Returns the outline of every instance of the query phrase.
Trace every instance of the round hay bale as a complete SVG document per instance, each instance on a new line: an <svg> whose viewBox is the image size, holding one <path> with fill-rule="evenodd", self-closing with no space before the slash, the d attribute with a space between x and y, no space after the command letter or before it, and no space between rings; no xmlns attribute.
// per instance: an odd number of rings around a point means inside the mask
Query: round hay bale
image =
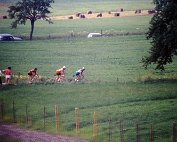
<svg viewBox="0 0 177 142"><path fill-rule="evenodd" d="M94 12L90 11L87 11L87 14L92 14Z"/></svg>
<svg viewBox="0 0 177 142"><path fill-rule="evenodd" d="M97 14L97 17L102 17L102 13L98 13L100 14Z"/></svg>
<svg viewBox="0 0 177 142"><path fill-rule="evenodd" d="M115 13L114 16L116 17L120 16L120 13Z"/></svg>

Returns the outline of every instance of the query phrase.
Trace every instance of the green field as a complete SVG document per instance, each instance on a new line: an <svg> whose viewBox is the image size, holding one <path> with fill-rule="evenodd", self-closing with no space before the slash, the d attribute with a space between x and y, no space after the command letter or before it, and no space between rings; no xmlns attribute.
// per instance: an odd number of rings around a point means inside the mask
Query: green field
<svg viewBox="0 0 177 142"><path fill-rule="evenodd" d="M143 142L149 141L150 126L153 125L155 133L155 142L170 142L172 137L172 123L177 120L177 115L176 111L177 107L177 70L175 65L177 60L175 57L173 63L166 66L166 71L162 72L154 70L154 65L151 65L146 71L142 66L141 60L143 56L147 55L150 47L150 41L146 40L145 32L146 34L151 16L136 16L132 17L105 19L65 20L54 21L54 24L48 24L43 21L38 21L35 26L34 37L34 41L25 40L21 42L0 42L0 68L4 69L8 66L12 67L14 75L18 75L19 71L25 77L29 69L37 67L41 76L46 80L54 77L55 70L64 65L67 67L66 76L69 80L78 68L84 66L86 69L85 75L86 81L79 83L50 84L45 83L33 84L18 84L14 86L6 86L0 88L0 101L1 105L3 99L5 109L3 121L8 122L13 122L13 112L12 103L15 102L15 112L17 124L22 127L37 130L44 131L44 119L43 117L44 105L46 109L45 132L56 134L55 125L55 116L54 109L55 105L59 105L59 123L61 135L76 136L95 142L105 142L109 141L116 142L120 142L119 121L123 121L124 142L132 142L136 141L136 124L140 124L140 140ZM28 39L30 27L29 23L20 26L16 29L9 29L10 20L0 20L0 33L11 33ZM95 10L105 9L109 9L108 3L113 4L119 2L123 5L123 1L104 1L100 1L87 1L87 3L98 3L104 6L96 6ZM80 134L76 134L75 123L75 107L80 108ZM97 127L97 137L92 138L93 114L96 111ZM91 32L99 32L102 31L105 36L101 38L87 38L87 34ZM76 9L73 5L73 11L84 11L88 8L82 9L78 7L85 3L78 0L74 4L81 3ZM26 106L28 106L28 113L30 120L26 124ZM129 1L125 1L127 8L132 3ZM146 2L150 2L144 0L143 6L148 6ZM70 13L68 9L62 13ZM0 108L0 114L2 114L2 110ZM2 115L0 115L1 122L2 120ZM114 9L116 7L110 6ZM132 11L134 6L132 5Z"/></svg>
<svg viewBox="0 0 177 142"><path fill-rule="evenodd" d="M60 38L65 37L69 37L72 35L78 37L87 37L88 33L93 32L101 32L102 29L103 34L110 35L117 35L138 34L144 34L147 30L149 21L151 17L152 16L143 16L145 17L140 16L136 16L134 17L114 18L110 19L109 17L109 20L105 18L101 19L95 19L75 20L62 20L54 21L53 20L54 24L48 24L47 22L43 21L38 21L35 23L34 38L35 40L35 37L39 37L48 38L49 36L54 37ZM11 23L11 20L2 20L0 24L0 33L11 33L15 35L17 35L28 38L29 37L30 27L29 22L26 23L26 25L19 25L17 29L13 29L9 28Z"/></svg>
<svg viewBox="0 0 177 142"><path fill-rule="evenodd" d="M55 0L55 2L56 3L52 4L52 10L51 8L52 14L53 15L63 15L74 14L78 12L86 13L88 10L92 10L94 12L101 12L116 11L120 11L120 8L124 8L124 10L128 11L132 10L141 9L150 9L154 8L154 6L152 2L152 0L108 0L71 0ZM19 0L0 0L0 3L14 3ZM3 13L5 14L4 10Z"/></svg>

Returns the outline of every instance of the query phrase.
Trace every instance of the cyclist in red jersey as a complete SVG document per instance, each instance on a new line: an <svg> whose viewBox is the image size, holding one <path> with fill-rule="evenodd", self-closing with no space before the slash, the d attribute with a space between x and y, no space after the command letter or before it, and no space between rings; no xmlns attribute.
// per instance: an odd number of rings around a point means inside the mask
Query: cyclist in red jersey
<svg viewBox="0 0 177 142"><path fill-rule="evenodd" d="M33 83L32 82L37 75L38 78L37 69L38 68L33 68L35 69L31 69L28 73L29 79L29 83Z"/></svg>
<svg viewBox="0 0 177 142"><path fill-rule="evenodd" d="M61 68L56 70L56 74L57 76L56 80L59 81L61 81L65 79L65 73L66 67L64 66Z"/></svg>
<svg viewBox="0 0 177 142"><path fill-rule="evenodd" d="M3 70L3 72L5 76L5 84L11 84L12 82L12 71L11 67L6 68L8 69Z"/></svg>

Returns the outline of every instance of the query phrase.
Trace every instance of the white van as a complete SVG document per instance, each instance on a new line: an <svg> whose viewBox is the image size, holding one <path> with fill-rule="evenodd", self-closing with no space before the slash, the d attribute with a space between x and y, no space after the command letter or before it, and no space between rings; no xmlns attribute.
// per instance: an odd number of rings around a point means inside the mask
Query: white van
<svg viewBox="0 0 177 142"><path fill-rule="evenodd" d="M100 33L89 33L88 36L88 38L95 37L101 37L103 35Z"/></svg>

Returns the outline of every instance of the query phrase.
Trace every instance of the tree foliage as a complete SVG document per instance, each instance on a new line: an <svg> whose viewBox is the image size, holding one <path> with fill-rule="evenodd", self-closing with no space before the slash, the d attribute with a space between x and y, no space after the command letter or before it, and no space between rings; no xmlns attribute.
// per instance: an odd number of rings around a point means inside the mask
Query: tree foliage
<svg viewBox="0 0 177 142"><path fill-rule="evenodd" d="M156 5L155 9L156 11L155 15L152 18L150 22L150 26L148 31L147 34L147 39L150 39L151 41L152 46L149 52L149 56L143 57L142 61L143 61L145 69L147 66L153 63L154 64L156 64L156 68L154 69L165 70L164 65L168 64L173 62L173 56L176 55L177 55L177 1L175 0L154 0L154 2Z"/></svg>
<svg viewBox="0 0 177 142"><path fill-rule="evenodd" d="M21 0L14 5L10 6L8 11L10 19L15 19L15 21L13 21L11 25L13 29L14 28L18 25L16 24L25 24L27 20L30 20L31 24L30 40L32 40L33 32L34 28L34 24L36 20L41 19L48 21L50 23L52 23L51 19L47 16L47 15L51 13L49 10L50 7L51 9L51 3L54 3L54 0Z"/></svg>

